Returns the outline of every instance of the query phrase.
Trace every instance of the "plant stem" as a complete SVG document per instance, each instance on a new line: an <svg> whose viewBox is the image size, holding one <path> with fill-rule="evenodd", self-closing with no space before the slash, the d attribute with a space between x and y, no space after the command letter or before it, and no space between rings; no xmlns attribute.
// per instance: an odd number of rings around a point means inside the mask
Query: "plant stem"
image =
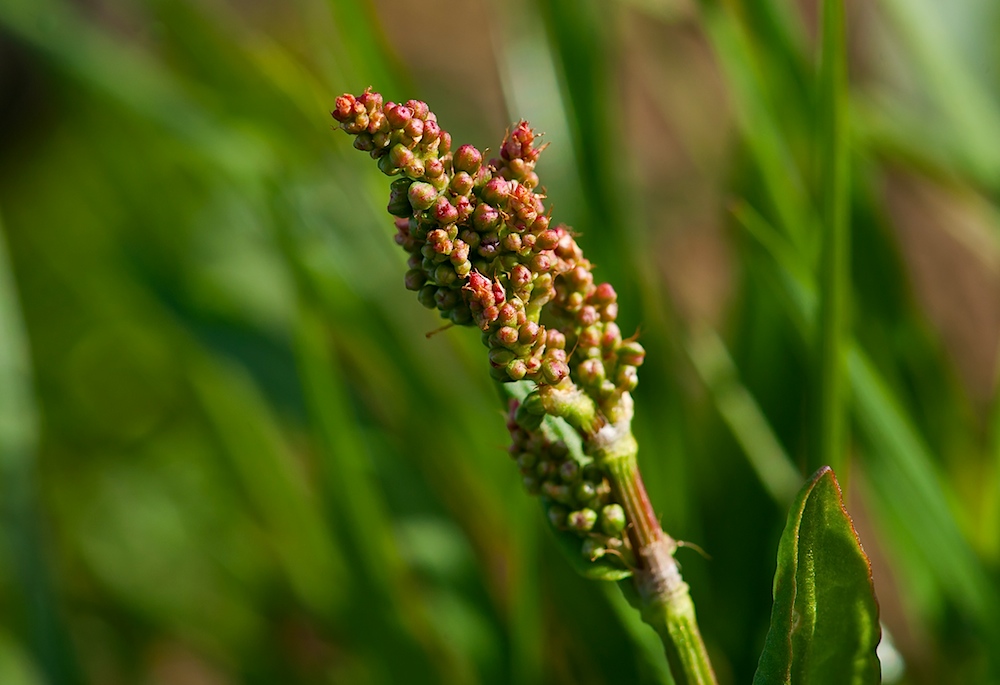
<svg viewBox="0 0 1000 685"><path fill-rule="evenodd" d="M672 674L678 685L715 685L716 679L697 622L693 603L674 556L677 546L676 540L663 531L646 491L637 462L637 444L631 432L632 400L626 392L619 403L617 420L604 426L588 442L588 450L605 472L629 522L629 537L639 565L634 575L638 604L643 620L657 632L663 642Z"/></svg>
<svg viewBox="0 0 1000 685"><path fill-rule="evenodd" d="M845 362L847 315L850 282L849 259L850 232L847 213L848 189L846 106L846 62L844 44L844 13L843 0L824 0L823 9L819 88L819 149L822 184L821 196L822 242L820 262L820 310L817 420L815 454L820 463L832 466L846 486L847 476L845 442L846 425Z"/></svg>

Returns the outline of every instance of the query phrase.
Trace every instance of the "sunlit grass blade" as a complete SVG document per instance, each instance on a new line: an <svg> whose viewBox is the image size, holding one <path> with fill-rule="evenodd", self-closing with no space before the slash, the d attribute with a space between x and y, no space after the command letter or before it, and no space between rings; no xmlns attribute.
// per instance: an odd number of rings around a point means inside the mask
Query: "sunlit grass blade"
<svg viewBox="0 0 1000 685"><path fill-rule="evenodd" d="M1000 156L993 145L984 145L982 141L995 140L1000 136L1000 106L995 95L987 90L982 69L976 69L962 53L961 25L950 21L948 7L926 0L890 0L883 5L885 12L905 42L908 55L925 79L934 102L950 123L945 129L948 137L957 143L958 161L974 174L996 188L997 175L1000 171ZM969 6L971 13L983 12L985 16L971 24L988 35L992 28L986 28L992 19L985 6ZM942 127L936 126L927 133L937 136Z"/></svg>
<svg viewBox="0 0 1000 685"><path fill-rule="evenodd" d="M773 500L784 508L790 503L802 483L802 476L772 430L765 415L755 399L740 381L737 369L723 342L714 331L708 330L691 334L687 342L687 349L695 368L711 394L718 410L746 455L757 476Z"/></svg>

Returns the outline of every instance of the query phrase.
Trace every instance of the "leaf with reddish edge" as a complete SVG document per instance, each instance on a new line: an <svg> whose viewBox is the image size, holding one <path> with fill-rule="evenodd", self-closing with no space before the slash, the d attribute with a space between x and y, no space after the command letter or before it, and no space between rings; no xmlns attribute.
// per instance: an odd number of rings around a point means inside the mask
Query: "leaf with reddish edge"
<svg viewBox="0 0 1000 685"><path fill-rule="evenodd" d="M863 685L879 683L881 678L876 649L880 638L879 613L872 580L870 564L844 505L840 487L831 468L826 466L818 471L800 491L792 507L779 544L771 623L753 685L799 684L820 685Z"/></svg>

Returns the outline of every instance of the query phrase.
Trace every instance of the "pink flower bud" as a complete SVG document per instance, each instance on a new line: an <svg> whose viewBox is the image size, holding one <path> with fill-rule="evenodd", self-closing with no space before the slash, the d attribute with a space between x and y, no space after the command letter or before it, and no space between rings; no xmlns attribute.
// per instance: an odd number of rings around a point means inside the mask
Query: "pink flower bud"
<svg viewBox="0 0 1000 685"><path fill-rule="evenodd" d="M550 329L552 328L546 330L546 346L552 350L561 350L565 348L566 342L565 335L557 329Z"/></svg>
<svg viewBox="0 0 1000 685"><path fill-rule="evenodd" d="M512 269L510 277L511 283L517 290L531 283L533 277L531 272L527 267L522 264L518 264Z"/></svg>
<svg viewBox="0 0 1000 685"><path fill-rule="evenodd" d="M444 165L439 158L431 158L425 161L425 173L428 178L436 178L440 176L444 173Z"/></svg>
<svg viewBox="0 0 1000 685"><path fill-rule="evenodd" d="M458 220L458 212L456 208L447 198L442 196L438 198L434 210L434 215L438 222L442 224L451 224Z"/></svg>
<svg viewBox="0 0 1000 685"><path fill-rule="evenodd" d="M512 347L518 343L519 334L517 329L509 326L503 326L497 331L496 335L497 341L505 347Z"/></svg>
<svg viewBox="0 0 1000 685"><path fill-rule="evenodd" d="M425 102L411 99L412 100L407 101L406 106L410 108L415 118L424 119L428 116L429 108Z"/></svg>
<svg viewBox="0 0 1000 685"><path fill-rule="evenodd" d="M585 327L595 325L600 319L597 310L591 305L586 305L577 313L577 320L580 325Z"/></svg>
<svg viewBox="0 0 1000 685"><path fill-rule="evenodd" d="M424 121L422 142L426 145L429 145L438 140L442 131L436 121L430 120Z"/></svg>
<svg viewBox="0 0 1000 685"><path fill-rule="evenodd" d="M396 105L395 107L389 108L386 112L387 123L394 129L403 129L408 122L413 118L413 114L412 110L404 105Z"/></svg>
<svg viewBox="0 0 1000 685"><path fill-rule="evenodd" d="M551 250L557 246L559 241L559 237L557 232L553 230L545 230L538 235L536 241L536 247L540 250Z"/></svg>
<svg viewBox="0 0 1000 685"><path fill-rule="evenodd" d="M423 135L424 123L420 118L411 118L403 128L404 133L415 141L419 141Z"/></svg>
<svg viewBox="0 0 1000 685"><path fill-rule="evenodd" d="M341 123L346 122L353 114L353 107L355 103L355 99L352 94L346 93L336 98L335 108L331 113L334 119Z"/></svg>
<svg viewBox="0 0 1000 685"><path fill-rule="evenodd" d="M514 252L518 252L522 249L520 236L516 233L508 233L502 240L502 245L507 251Z"/></svg>
<svg viewBox="0 0 1000 685"><path fill-rule="evenodd" d="M605 282L598 285L590 296L590 301L597 305L610 303L616 301L617 295L613 287L610 283Z"/></svg>
<svg viewBox="0 0 1000 685"><path fill-rule="evenodd" d="M460 195L453 202L458 212L458 217L457 222L462 223L466 221L474 213L474 206L471 200L466 196Z"/></svg>
<svg viewBox="0 0 1000 685"><path fill-rule="evenodd" d="M483 201L495 207L500 207L507 201L510 191L510 186L509 182L501 178L492 178L484 187L481 194Z"/></svg>

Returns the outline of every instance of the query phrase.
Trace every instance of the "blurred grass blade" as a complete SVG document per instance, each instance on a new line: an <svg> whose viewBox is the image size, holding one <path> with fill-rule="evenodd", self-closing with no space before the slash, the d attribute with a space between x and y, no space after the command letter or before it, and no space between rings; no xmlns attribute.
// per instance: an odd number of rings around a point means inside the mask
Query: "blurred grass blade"
<svg viewBox="0 0 1000 685"><path fill-rule="evenodd" d="M66 3L55 0L13 0L0 4L0 24L60 69L96 91L104 93L188 143L193 151L213 161L235 177L252 175L271 163L271 152L261 139L242 134L237 127L224 125L192 101L175 75L150 59L147 53L126 45L84 19L80 12Z"/></svg>
<svg viewBox="0 0 1000 685"><path fill-rule="evenodd" d="M728 84L733 92L737 118L743 136L760 171L760 180L764 184L783 233L803 256L809 254L806 230L814 223L813 214L807 202L804 181L782 133L782 124L765 97L766 90L760 62L746 29L727 5L701 1L703 21Z"/></svg>
<svg viewBox="0 0 1000 685"><path fill-rule="evenodd" d="M719 412L743 450L756 474L773 500L784 508L791 502L801 485L802 478L772 430L764 413L752 395L740 381L738 371L724 343L713 330L704 330L689 337L686 347L696 370L710 392Z"/></svg>
<svg viewBox="0 0 1000 685"><path fill-rule="evenodd" d="M821 180L820 199L822 236L819 270L820 300L816 378L818 398L815 411L814 446L811 454L812 468L829 464L847 486L847 433L845 385L845 357L850 291L850 230L848 222L848 104L845 45L845 21L843 0L824 0L822 11L822 33L819 81L818 144Z"/></svg>
<svg viewBox="0 0 1000 685"><path fill-rule="evenodd" d="M871 363L859 348L855 347L849 352L848 369L856 401L855 417L869 444L865 466L871 486L878 494L878 503L892 522L893 535L906 537L897 541L917 549L923 563L933 572L940 590L975 620L992 645L994 655L1000 652L1000 626L996 619L1000 614L1000 598L996 584L990 580L959 529L942 490L943 479L936 473L930 452Z"/></svg>
<svg viewBox="0 0 1000 685"><path fill-rule="evenodd" d="M7 570L18 582L8 599L7 606L23 625L27 644L39 669L50 683L71 684L82 682L61 617L43 542L47 537L40 517L35 464L39 426L34 393L28 340L21 316L14 276L7 253L5 230L0 220L0 527L1 563L12 566Z"/></svg>
<svg viewBox="0 0 1000 685"><path fill-rule="evenodd" d="M936 104L949 120L949 126L935 126L935 133L942 128L955 139L962 161L979 177L990 181L994 188L1000 169L1000 155L996 146L982 143L1000 139L1000 106L985 88L983 81L987 70L970 65L961 55L960 40L954 33L955 23L949 21L950 8L932 0L889 0L882 5L904 39L915 64L931 85L930 92ZM990 3L982 3L978 11L984 12ZM976 2L968 6L974 14ZM986 15L994 21L996 15Z"/></svg>
<svg viewBox="0 0 1000 685"><path fill-rule="evenodd" d="M351 590L345 559L334 544L314 497L310 493L281 436L272 413L252 381L238 369L209 359L197 362L190 380L201 407L250 502L262 518L279 561L292 586L305 604L324 615L333 616L341 611Z"/></svg>
<svg viewBox="0 0 1000 685"><path fill-rule="evenodd" d="M880 635L878 606L875 598L870 564L843 503L841 490L830 467L822 467L802 489L791 509L780 541L774 584L774 603L770 627L758 669L753 682L758 685L875 685L880 682L880 667L876 652Z"/></svg>

